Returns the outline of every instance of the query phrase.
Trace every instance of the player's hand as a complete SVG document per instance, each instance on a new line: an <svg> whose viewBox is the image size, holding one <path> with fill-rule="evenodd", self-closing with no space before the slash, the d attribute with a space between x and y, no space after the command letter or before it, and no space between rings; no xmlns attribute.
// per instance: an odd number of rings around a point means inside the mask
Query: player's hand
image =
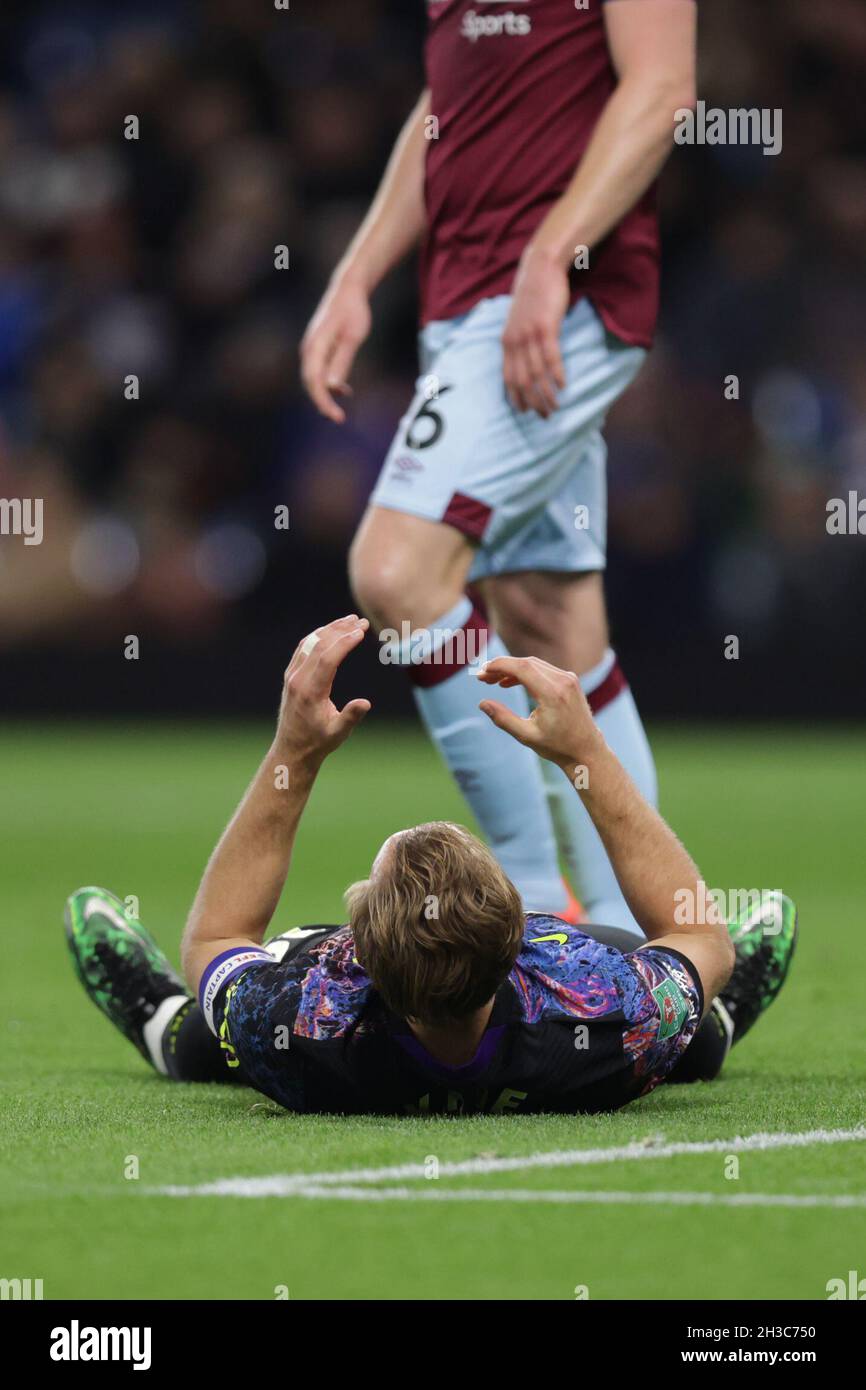
<svg viewBox="0 0 866 1390"><path fill-rule="evenodd" d="M566 382L559 341L562 321L568 307L570 296L568 274L552 255L529 244L522 258L514 282L512 303L502 338L504 354L504 381L509 398L518 411L533 410L546 419L557 407L556 389L564 389Z"/></svg>
<svg viewBox="0 0 866 1390"><path fill-rule="evenodd" d="M561 670L538 658L501 657L490 661L477 672L481 682L506 688L522 685L536 706L528 718L520 717L500 702L484 699L479 707L495 724L517 740L570 773L575 763L580 763L601 737L576 673Z"/></svg>
<svg viewBox="0 0 866 1390"><path fill-rule="evenodd" d="M336 672L343 661L362 641L369 626L368 620L352 614L317 629L299 644L285 673L277 734L280 750L287 758L315 769L327 755L342 743L370 710L372 704L366 699L353 699L340 712L331 700L331 689Z"/></svg>
<svg viewBox="0 0 866 1390"><path fill-rule="evenodd" d="M301 345L301 377L306 390L321 413L336 423L345 422L345 412L335 399L336 395L347 397L352 394L348 379L357 350L369 334L372 320L368 296L360 285L339 279L328 288L306 330Z"/></svg>

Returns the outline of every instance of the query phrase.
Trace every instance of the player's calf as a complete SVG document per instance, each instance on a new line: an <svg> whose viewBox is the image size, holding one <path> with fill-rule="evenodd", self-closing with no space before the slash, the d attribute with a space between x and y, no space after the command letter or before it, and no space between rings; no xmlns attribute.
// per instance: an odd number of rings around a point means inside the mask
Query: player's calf
<svg viewBox="0 0 866 1390"><path fill-rule="evenodd" d="M538 656L559 668L577 673L593 713L608 743L647 800L656 805L657 787L653 758L633 696L614 652L609 648L602 573L558 573L530 572L490 577L484 581L483 592L511 654L518 656ZM633 943L643 936L624 898L603 845L583 805L563 781L558 770L545 763L543 771L556 838L571 879L590 920L612 924L631 932Z"/></svg>

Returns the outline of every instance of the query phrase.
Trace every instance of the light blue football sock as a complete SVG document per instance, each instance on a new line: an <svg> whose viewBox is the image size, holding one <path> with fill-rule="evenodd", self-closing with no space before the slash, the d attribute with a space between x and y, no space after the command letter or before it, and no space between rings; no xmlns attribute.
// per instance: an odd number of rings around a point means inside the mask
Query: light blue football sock
<svg viewBox="0 0 866 1390"><path fill-rule="evenodd" d="M558 851L539 758L495 727L478 708L480 700L492 692L478 682L476 672L482 661L509 654L500 638L485 625L467 597L432 627L433 639L427 644L434 660L412 668L415 698L423 722L462 791L499 862L521 894L526 909L563 912L569 899L559 868ZM484 649L472 664L448 662L436 668L435 654L444 652L448 634L467 627L482 634ZM529 702L523 688L493 691L497 699L525 718L529 713Z"/></svg>
<svg viewBox="0 0 866 1390"><path fill-rule="evenodd" d="M575 890L583 905L589 922L630 931L641 941L645 936L627 906L600 838L579 796L556 766L544 760L543 772L558 843ZM656 806L658 793L654 760L631 692L623 677L614 652L609 648L599 665L580 677L581 683L594 711L596 721L608 744L647 800Z"/></svg>

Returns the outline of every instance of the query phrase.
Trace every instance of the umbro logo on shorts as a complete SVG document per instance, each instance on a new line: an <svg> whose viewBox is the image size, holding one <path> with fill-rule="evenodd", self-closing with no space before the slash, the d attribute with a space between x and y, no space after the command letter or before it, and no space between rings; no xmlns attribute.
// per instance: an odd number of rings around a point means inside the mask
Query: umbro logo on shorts
<svg viewBox="0 0 866 1390"><path fill-rule="evenodd" d="M424 464L419 460L409 455L400 455L394 460L392 476L409 481L413 475L424 471Z"/></svg>

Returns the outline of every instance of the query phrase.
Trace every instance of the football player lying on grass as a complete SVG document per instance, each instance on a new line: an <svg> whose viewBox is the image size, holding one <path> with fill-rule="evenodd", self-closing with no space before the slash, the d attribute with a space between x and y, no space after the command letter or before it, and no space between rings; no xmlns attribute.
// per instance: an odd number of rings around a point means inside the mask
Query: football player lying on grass
<svg viewBox="0 0 866 1390"><path fill-rule="evenodd" d="M79 976L89 996L159 1072L180 1081L242 1081L292 1111L366 1113L598 1111L618 1108L666 1081L709 1079L782 987L796 938L796 909L781 893L740 923L676 926L675 902L704 902L698 870L678 839L635 787L599 733L577 678L538 659L497 658L478 672L486 687L523 685L536 705L530 719L520 718L494 699L481 699L480 708L501 730L559 766L581 796L606 848L627 902L648 940L638 949L618 950L616 932L523 910L520 896L485 845L460 826L437 821L394 833L381 846L367 879L347 889L348 925L302 927L262 944L283 890L298 825L321 766L369 711L369 701L355 699L338 711L330 697L338 666L365 637L367 622L352 614L318 630L299 645L287 669L275 739L205 870L181 944L188 990L155 943L115 896L97 888L79 889L66 904L66 932Z"/></svg>

